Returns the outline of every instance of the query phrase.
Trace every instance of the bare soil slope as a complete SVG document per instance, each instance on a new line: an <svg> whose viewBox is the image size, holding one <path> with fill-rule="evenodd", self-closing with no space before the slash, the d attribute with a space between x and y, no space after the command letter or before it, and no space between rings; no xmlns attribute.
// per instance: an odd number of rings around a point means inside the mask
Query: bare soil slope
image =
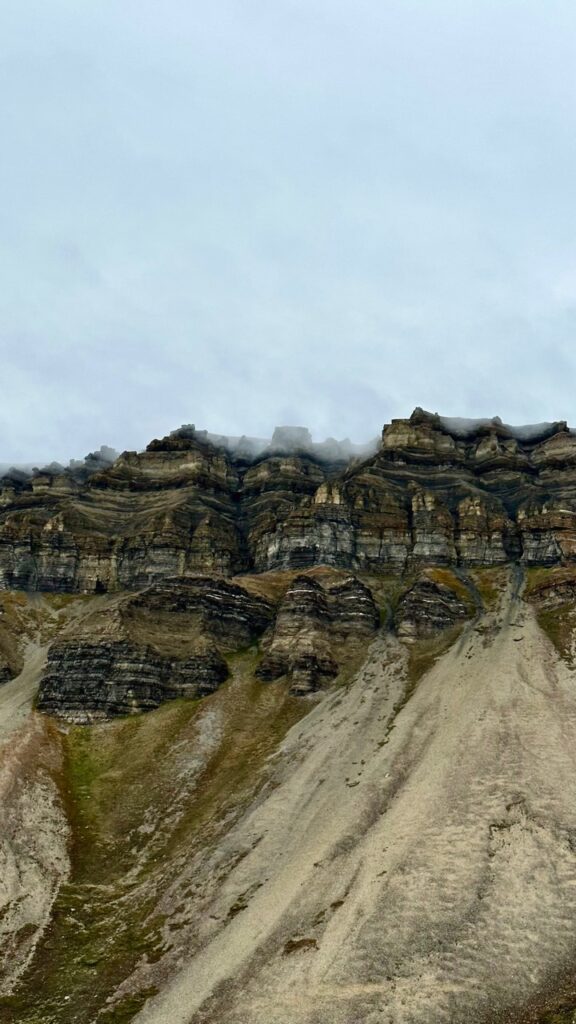
<svg viewBox="0 0 576 1024"><path fill-rule="evenodd" d="M209 907L204 944L138 1016L138 1023L299 1024L414 1024L522 1019L532 1005L543 1004L559 973L576 962L576 689L574 673L562 662L520 596L514 572L499 608L475 622L425 676L399 711L405 683L405 653L393 639L377 639L357 679L345 694L329 696L288 735L275 769L275 787L227 836L227 846L249 851L230 875Z"/></svg>
<svg viewBox="0 0 576 1024"><path fill-rule="evenodd" d="M147 715L91 726L59 724L31 708L36 682L49 638L104 597L59 607L58 598L27 609L23 673L0 690L0 756L3 968L0 1019L4 1024L418 1024L454 1024L537 1021L572 995L576 961L576 676L522 598L522 578L515 568L476 580L487 605L452 641L421 649L402 642L386 628L378 633L356 675L313 699L291 698L286 679L268 685L254 678L259 655L256 646L230 657L230 680L203 701L174 701Z"/></svg>

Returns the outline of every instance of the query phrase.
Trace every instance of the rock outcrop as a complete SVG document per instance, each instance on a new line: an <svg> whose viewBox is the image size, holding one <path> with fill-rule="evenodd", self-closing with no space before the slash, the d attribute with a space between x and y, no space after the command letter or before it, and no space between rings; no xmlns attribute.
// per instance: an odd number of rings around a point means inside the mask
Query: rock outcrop
<svg viewBox="0 0 576 1024"><path fill-rule="evenodd" d="M337 675L342 665L360 644L364 644L372 638L379 624L379 614L370 590L356 578L351 577L324 587L311 576L299 575L294 580L280 604L276 621L269 637L264 640L264 656L255 674L264 681L289 676L292 693L299 696L315 691Z"/></svg>
<svg viewBox="0 0 576 1024"><path fill-rule="evenodd" d="M233 652L244 651L261 639L262 656L255 674L264 682L287 676L292 694L302 695L320 688L336 676L373 637L379 625L379 613L370 590L359 579L334 571L320 581L312 575L281 574L279 592L274 600L217 576L171 577L131 596L102 596L79 623L74 619L52 642L40 684L37 709L76 722L90 722L152 710L165 702L180 697L195 699L212 694L230 675L226 658Z"/></svg>
<svg viewBox="0 0 576 1024"><path fill-rule="evenodd" d="M576 437L562 422L515 432L496 419L467 425L418 410L407 420L395 420L384 428L379 450L362 458L338 445L323 449L304 438L292 449L279 434L277 443L261 450L240 444L226 448L217 438L191 428L152 442L144 453L126 452L111 465L85 477L46 470L29 478L21 474L4 478L0 502L0 585L5 588L94 593L142 588L174 574L201 572L231 574L279 569L304 569L321 563L355 571L398 572L424 565L490 566L518 560L527 565L553 565L576 560Z"/></svg>
<svg viewBox="0 0 576 1024"><path fill-rule="evenodd" d="M576 441L564 423L514 431L495 420L468 423L417 412L385 428L379 451L361 455L335 443L321 449L304 430L278 431L269 446L252 439L221 439L185 428L147 449L72 472L12 473L5 483L0 519L0 1024L77 1024L79 1020L303 1024L497 1022L569 1020L576 1014L572 964L576 953Z"/></svg>
<svg viewBox="0 0 576 1024"><path fill-rule="evenodd" d="M139 617L141 629L146 618L145 628L148 635L155 631L157 643L166 642L171 623L177 622L180 630L187 629L189 633L198 632L215 640L226 650L234 650L249 644L269 626L274 616L274 605L262 596L257 596L240 586L221 577L199 575L188 577L172 577L153 585L131 598L125 607L125 616Z"/></svg>
<svg viewBox="0 0 576 1024"><path fill-rule="evenodd" d="M37 707L41 710L77 722L87 722L152 710L164 702L178 697L197 698L213 692L228 676L227 664L216 648L209 647L183 659L162 657L152 646L100 640L95 643L77 641L57 643L50 649L46 671L41 680Z"/></svg>
<svg viewBox="0 0 576 1024"><path fill-rule="evenodd" d="M537 573L535 578L531 579L526 589L526 596L538 609L557 609L566 604L576 605L576 568L567 567Z"/></svg>
<svg viewBox="0 0 576 1024"><path fill-rule="evenodd" d="M399 600L395 615L396 630L400 638L409 642L422 638L432 637L444 630L464 622L473 615L474 605L472 595L465 585L449 572L440 570L427 570L420 575L414 584L407 589Z"/></svg>
<svg viewBox="0 0 576 1024"><path fill-rule="evenodd" d="M409 580L395 612L396 630L406 640L429 637L470 617L475 605L462 579L471 569L519 563L529 566L561 567L576 564L576 438L562 422L514 431L497 419L473 422L447 420L418 409L408 418L385 425L378 450L361 452L346 444L315 445L305 429L278 430L269 445L245 438L225 439L186 427L150 444L144 453L126 452L115 460L98 459L89 472L49 467L30 476L14 473L4 478L0 504L0 589L102 595L103 605L78 628L65 629L51 648L39 698L39 708L80 721L146 711L175 696L199 697L214 691L228 676L226 656L261 639L260 680L289 679L292 693L302 695L323 687L343 669L349 656L374 634L379 618L372 594L361 580L394 576ZM17 644L3 637L0 618L0 683L19 671ZM272 598L241 582L271 573L284 573L287 581ZM320 567L328 567L334 578L322 577Z"/></svg>
<svg viewBox="0 0 576 1024"><path fill-rule="evenodd" d="M201 576L188 578L170 578L133 596L117 599L85 618L80 627L73 625L62 633L50 647L46 669L41 679L37 705L40 710L77 722L87 722L152 710L164 702L178 697L199 698L213 692L229 675L224 654L253 642L271 622L273 611L271 604L222 579Z"/></svg>

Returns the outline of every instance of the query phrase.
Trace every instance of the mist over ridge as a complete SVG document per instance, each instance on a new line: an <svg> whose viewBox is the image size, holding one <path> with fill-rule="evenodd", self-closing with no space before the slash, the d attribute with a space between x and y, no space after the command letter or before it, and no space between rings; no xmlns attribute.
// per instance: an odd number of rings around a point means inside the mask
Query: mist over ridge
<svg viewBox="0 0 576 1024"><path fill-rule="evenodd" d="M299 425L277 425L269 438L241 435L227 435L196 427L194 423L186 423L168 433L167 438L196 441L226 450L233 458L248 462L270 455L307 454L326 463L338 463L368 457L376 452L380 444L380 437L376 436L364 442L355 442L347 438L340 440L330 436L321 441L314 440L310 428ZM576 429L569 427L566 421L550 421L518 425L504 423L499 417L446 417L417 407L406 422L430 424L456 439L465 440L479 435L492 433L501 438L509 438L525 444L535 444L560 431L575 435ZM122 454L104 443L99 449L89 453L82 459L71 458L67 464L56 461L43 465L0 462L0 479L9 478L15 480L41 476L55 477L66 474L80 481L113 465ZM390 424L384 423L383 432L392 424L403 420L393 419Z"/></svg>

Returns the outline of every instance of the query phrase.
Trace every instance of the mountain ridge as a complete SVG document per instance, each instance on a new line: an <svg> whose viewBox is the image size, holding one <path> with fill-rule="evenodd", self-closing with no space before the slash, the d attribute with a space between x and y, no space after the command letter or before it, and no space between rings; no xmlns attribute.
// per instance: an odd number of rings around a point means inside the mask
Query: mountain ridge
<svg viewBox="0 0 576 1024"><path fill-rule="evenodd" d="M201 571L232 575L326 564L358 571L405 572L416 564L491 565L518 560L527 565L550 565L573 559L576 549L573 515L576 505L576 438L563 422L547 425L527 440L519 440L498 420L482 421L464 437L449 432L440 416L416 410L410 418L385 425L378 452L365 458L326 463L309 451L287 454L274 451L246 461L189 429L150 443L144 453L124 452L112 465L81 480L66 474L41 474L22 480L3 479L0 494L0 588L89 593L139 588L169 576Z"/></svg>
<svg viewBox="0 0 576 1024"><path fill-rule="evenodd" d="M576 994L576 436L561 422L515 432L496 419L471 424L419 411L386 426L376 452L326 461L298 434L299 451L232 451L189 426L89 474L53 472L3 480L0 520L0 1022L10 1024L332 1024L572 1024Z"/></svg>

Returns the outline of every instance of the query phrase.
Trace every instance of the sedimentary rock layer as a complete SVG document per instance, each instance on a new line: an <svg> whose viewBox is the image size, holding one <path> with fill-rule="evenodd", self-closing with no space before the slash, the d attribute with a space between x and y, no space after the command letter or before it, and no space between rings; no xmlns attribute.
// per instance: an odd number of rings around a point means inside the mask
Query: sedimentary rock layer
<svg viewBox="0 0 576 1024"><path fill-rule="evenodd" d="M39 473L30 479L5 478L0 500L0 587L93 593L141 588L175 574L204 572L235 573L304 568L323 563L355 571L404 572L428 565L492 566L518 560L527 565L552 565L576 560L576 437L560 422L516 435L497 420L480 422L464 430L459 423L417 410L407 420L395 420L384 428L379 449L366 457L343 457L339 448L320 453L310 444L292 452L279 446L258 453L226 448L193 429L151 443L145 453L125 452L113 465L82 480L70 474Z"/></svg>
<svg viewBox="0 0 576 1024"><path fill-rule="evenodd" d="M370 590L353 576L325 588L311 576L298 575L290 586L280 604L273 630L264 642L264 656L256 671L260 679L271 680L286 675L290 677L292 693L300 695L319 689L324 683L337 675L341 664L357 644L370 642L379 624L379 614Z"/></svg>
<svg viewBox="0 0 576 1024"><path fill-rule="evenodd" d="M425 570L418 578L400 597L395 614L395 624L398 635L405 640L413 640L424 637L433 637L444 630L461 623L470 618L474 607L471 591L447 570Z"/></svg>
<svg viewBox="0 0 576 1024"><path fill-rule="evenodd" d="M261 639L263 655L257 669L257 677L266 682L288 675L293 693L300 695L316 690L330 681L374 634L379 624L379 613L370 590L356 578L335 572L330 580L321 583L310 575L285 574L276 603L218 576L171 577L134 595L99 598L100 604L79 623L72 621L51 644L39 691L37 709L77 722L88 722L151 710L176 697L199 698L213 692L229 677L227 655L243 650Z"/></svg>
<svg viewBox="0 0 576 1024"><path fill-rule="evenodd" d="M38 709L78 722L85 722L151 710L176 697L199 698L213 692L229 675L224 653L243 647L255 640L273 620L273 609L270 603L221 578L200 576L186 578L172 577L137 594L109 601L84 618L80 626L73 622L51 645L46 668L40 682Z"/></svg>

